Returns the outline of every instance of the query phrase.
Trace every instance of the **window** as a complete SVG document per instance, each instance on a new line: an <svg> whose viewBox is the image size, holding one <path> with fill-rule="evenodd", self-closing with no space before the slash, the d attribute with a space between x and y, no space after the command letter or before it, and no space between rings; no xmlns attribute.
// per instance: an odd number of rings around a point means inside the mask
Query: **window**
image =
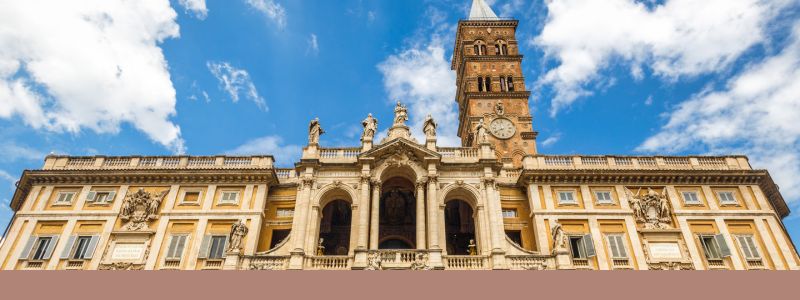
<svg viewBox="0 0 800 300"><path fill-rule="evenodd" d="M277 208L277 217L293 217L294 213L294 209L283 208L279 208L278 210Z"/></svg>
<svg viewBox="0 0 800 300"><path fill-rule="evenodd" d="M53 203L56 205L70 205L75 194L75 192L59 192L57 195L56 201Z"/></svg>
<svg viewBox="0 0 800 300"><path fill-rule="evenodd" d="M171 235L169 245L166 255L166 260L176 261L180 261L182 258L188 236L188 235L183 234L181 235Z"/></svg>
<svg viewBox="0 0 800 300"><path fill-rule="evenodd" d="M479 92L483 92L484 90L484 81L483 77L478 77L478 90Z"/></svg>
<svg viewBox="0 0 800 300"><path fill-rule="evenodd" d="M505 89L509 92L511 92L515 91L514 88L513 78L512 76L508 76L506 80L507 88Z"/></svg>
<svg viewBox="0 0 800 300"><path fill-rule="evenodd" d="M726 192L721 192L717 193L718 196L721 204L726 205L734 205L738 204L738 201L737 201L734 193L729 191L724 191Z"/></svg>
<svg viewBox="0 0 800 300"><path fill-rule="evenodd" d="M487 48L483 41L478 40L477 42L476 40L474 47L475 55L486 55L487 51Z"/></svg>
<svg viewBox="0 0 800 300"><path fill-rule="evenodd" d="M50 259L51 255L56 242L57 237L51 236L43 236L41 237L36 237L31 239L29 243L26 247L23 252L22 259L40 260L46 260Z"/></svg>
<svg viewBox="0 0 800 300"><path fill-rule="evenodd" d="M598 204L613 204L614 202L612 198L611 193L610 191L598 191L594 193Z"/></svg>
<svg viewBox="0 0 800 300"><path fill-rule="evenodd" d="M197 190L187 190L186 192L185 190L183 197L181 201L181 204L196 204L200 203L201 191Z"/></svg>
<svg viewBox="0 0 800 300"><path fill-rule="evenodd" d="M716 235L703 235L699 236L699 238L705 254L705 257L709 260L720 260L731 255L730 250L721 233Z"/></svg>
<svg viewBox="0 0 800 300"><path fill-rule="evenodd" d="M491 92L492 90L492 82L491 77L486 76L488 77L478 77L478 91L481 92Z"/></svg>
<svg viewBox="0 0 800 300"><path fill-rule="evenodd" d="M753 235L737 235L736 238L739 244L739 246L747 260L762 260L754 238Z"/></svg>
<svg viewBox="0 0 800 300"><path fill-rule="evenodd" d="M521 231L514 231L508 230L505 232L509 239L515 243L520 246L522 245L522 238Z"/></svg>
<svg viewBox="0 0 800 300"><path fill-rule="evenodd" d="M82 237L78 237L77 244L76 242L75 250L72 256L72 259L83 259L86 255L90 243L92 239L92 237L88 236L80 236Z"/></svg>
<svg viewBox="0 0 800 300"><path fill-rule="evenodd" d="M702 204L696 192L683 192L682 195L683 195L684 203L688 205L698 205Z"/></svg>
<svg viewBox="0 0 800 300"><path fill-rule="evenodd" d="M561 191L559 192L558 193L558 198L559 204L577 204L577 201L575 200L574 193L573 191Z"/></svg>
<svg viewBox="0 0 800 300"><path fill-rule="evenodd" d="M495 55L499 55L497 56L504 55L508 55L508 47L505 41L499 40L495 43Z"/></svg>
<svg viewBox="0 0 800 300"><path fill-rule="evenodd" d="M503 209L502 212L504 218L516 218L518 217L517 210L515 209Z"/></svg>
<svg viewBox="0 0 800 300"><path fill-rule="evenodd" d="M487 92L491 92L492 90L492 78L487 76L484 81L485 83L485 91Z"/></svg>
<svg viewBox="0 0 800 300"><path fill-rule="evenodd" d="M239 192L233 191L224 191L221 193L221 197L219 203L220 204L237 204L238 202L238 198Z"/></svg>
<svg viewBox="0 0 800 300"><path fill-rule="evenodd" d="M112 202L116 196L116 192L112 191L92 191L87 194L86 201L90 203L99 204L106 204Z"/></svg>
<svg viewBox="0 0 800 300"><path fill-rule="evenodd" d="M596 255L592 239L590 234L579 236L569 236L571 254L573 259L587 259Z"/></svg>
<svg viewBox="0 0 800 300"><path fill-rule="evenodd" d="M507 91L506 78L504 77L500 77L500 85L501 91Z"/></svg>
<svg viewBox="0 0 800 300"><path fill-rule="evenodd" d="M607 235L607 239L608 245L610 249L610 252L612 259L624 259L628 258L624 241L624 235L620 234L611 234Z"/></svg>
<svg viewBox="0 0 800 300"><path fill-rule="evenodd" d="M272 231L272 235L270 245L270 249L274 248L282 242L287 239L290 233L290 230L277 230L277 229Z"/></svg>
<svg viewBox="0 0 800 300"><path fill-rule="evenodd" d="M227 240L227 236L212 236L211 238L209 251L208 258L211 259L220 259L224 258L224 253L226 245Z"/></svg>
<svg viewBox="0 0 800 300"><path fill-rule="evenodd" d="M82 260L91 259L96 248L99 239L99 235L91 235L89 236L71 236L61 254L61 259Z"/></svg>

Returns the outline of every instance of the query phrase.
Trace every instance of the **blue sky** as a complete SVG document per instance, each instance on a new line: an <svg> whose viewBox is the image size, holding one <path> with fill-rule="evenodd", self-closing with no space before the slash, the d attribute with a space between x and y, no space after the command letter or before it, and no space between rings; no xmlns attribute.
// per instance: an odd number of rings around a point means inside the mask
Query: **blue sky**
<svg viewBox="0 0 800 300"><path fill-rule="evenodd" d="M417 132L425 115L431 112L440 124L444 143L456 146L455 74L449 70L456 24L467 15L471 0L338 0L334 1L266 0L92 1L0 0L0 202L0 228L12 217L7 205L22 170L39 168L48 153L79 155L272 154L286 167L299 157L310 118L319 117L327 133L322 138L322 146L352 146L358 143L361 119L371 112L385 125L396 99L408 103ZM525 57L523 69L533 96L530 102L542 154L747 154L756 168L769 168L793 210L800 212L800 152L800 121L800 47L800 5L790 0L633 1L629 0L487 0L499 15L520 19L518 40ZM796 212L784 221L795 240L800 240L800 220Z"/></svg>

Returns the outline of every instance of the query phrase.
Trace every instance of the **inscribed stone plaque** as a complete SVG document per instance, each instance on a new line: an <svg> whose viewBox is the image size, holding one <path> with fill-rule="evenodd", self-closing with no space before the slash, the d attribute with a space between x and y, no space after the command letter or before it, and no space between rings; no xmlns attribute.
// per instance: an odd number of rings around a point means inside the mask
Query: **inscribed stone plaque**
<svg viewBox="0 0 800 300"><path fill-rule="evenodd" d="M112 256L112 260L129 261L140 260L142 257L145 249L145 245L140 243L132 244L116 244L113 251Z"/></svg>
<svg viewBox="0 0 800 300"><path fill-rule="evenodd" d="M665 259L682 259L682 255L679 244L674 242L658 242L656 243L649 243L650 254L652 258Z"/></svg>

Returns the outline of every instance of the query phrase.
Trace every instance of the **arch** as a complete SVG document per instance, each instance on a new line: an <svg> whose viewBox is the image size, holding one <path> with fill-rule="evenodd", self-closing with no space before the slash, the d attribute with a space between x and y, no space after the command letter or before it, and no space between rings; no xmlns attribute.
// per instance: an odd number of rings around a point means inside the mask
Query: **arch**
<svg viewBox="0 0 800 300"><path fill-rule="evenodd" d="M424 179L428 171L417 163L412 161L402 164L390 164L389 161L384 161L372 171L372 176L373 180L385 181L386 180L393 177L402 177L414 183Z"/></svg>
<svg viewBox="0 0 800 300"><path fill-rule="evenodd" d="M326 185L317 191L311 200L312 216L307 219L308 225L311 229L307 234L303 234L305 237L305 249L310 253L316 254L318 249L322 226L326 212L324 210L332 203L339 201L345 202L350 209L350 219L349 241L346 248L350 252L354 250L355 237L357 237L357 227L355 223L357 218L352 218L354 205L357 193L352 187L337 181ZM332 248L338 248L337 245ZM334 251L329 253L335 254ZM326 245L326 249L330 248Z"/></svg>
<svg viewBox="0 0 800 300"><path fill-rule="evenodd" d="M414 243L407 238L403 236L395 235L387 236L381 239L379 243L379 249L414 249ZM394 241L402 243L406 247L396 247L397 243L391 243Z"/></svg>
<svg viewBox="0 0 800 300"><path fill-rule="evenodd" d="M454 183L447 186L440 191L440 203L445 204L450 201L455 200L462 200L467 202L475 210L477 210L479 205L480 191L472 185L464 183Z"/></svg>
<svg viewBox="0 0 800 300"><path fill-rule="evenodd" d="M452 199L445 204L444 214L445 236L445 247L448 255L473 255L472 250L476 256L480 252L477 247L477 231L475 210L467 201L459 199Z"/></svg>
<svg viewBox="0 0 800 300"><path fill-rule="evenodd" d="M450 255L451 253L447 252L448 238L446 214L447 205L452 202L457 201L468 204L472 212L472 221L474 225L474 239L476 243L478 253L487 253L489 244L489 237L487 216L482 203L481 190L470 184L462 182L457 182L449 185L440 190L440 195L438 200L441 204L441 208L438 212L440 244L444 246L446 254Z"/></svg>
<svg viewBox="0 0 800 300"><path fill-rule="evenodd" d="M325 206L329 202L337 199L342 200L348 201L351 205L354 204L354 199L358 198L356 190L349 186L349 185L338 182L334 182L336 183L331 183L324 186L318 190L315 196L312 200L312 206L318 206L321 208Z"/></svg>
<svg viewBox="0 0 800 300"><path fill-rule="evenodd" d="M473 54L478 55L486 55L487 53L486 49L487 51L486 43L482 40L475 40L473 43L474 51L476 52Z"/></svg>
<svg viewBox="0 0 800 300"><path fill-rule="evenodd" d="M502 56L508 55L508 44L505 40L499 39L495 41L495 55Z"/></svg>
<svg viewBox="0 0 800 300"><path fill-rule="evenodd" d="M344 200L338 199L330 201L323 207L318 230L318 241L316 252L317 255L348 255L351 248L352 224L353 217L352 212L351 203Z"/></svg>

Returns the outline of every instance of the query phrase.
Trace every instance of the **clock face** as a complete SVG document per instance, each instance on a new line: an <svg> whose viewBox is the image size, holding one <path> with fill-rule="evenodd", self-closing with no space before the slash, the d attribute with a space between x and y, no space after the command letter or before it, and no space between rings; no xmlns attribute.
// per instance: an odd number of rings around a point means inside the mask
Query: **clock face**
<svg viewBox="0 0 800 300"><path fill-rule="evenodd" d="M500 139L508 139L514 136L516 129L512 121L504 118L498 118L491 122L489 127L491 134Z"/></svg>

